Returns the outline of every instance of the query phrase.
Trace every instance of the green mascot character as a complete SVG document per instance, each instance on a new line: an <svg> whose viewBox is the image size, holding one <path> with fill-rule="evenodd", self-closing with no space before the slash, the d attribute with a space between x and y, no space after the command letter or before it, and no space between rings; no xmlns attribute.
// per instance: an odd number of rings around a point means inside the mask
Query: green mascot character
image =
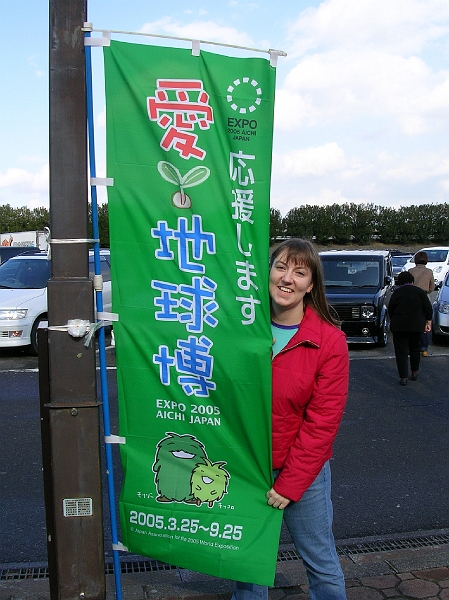
<svg viewBox="0 0 449 600"><path fill-rule="evenodd" d="M212 463L209 459L204 458L204 464L199 463L192 472L191 479L191 491L197 505L200 506L203 502L207 502L209 507L213 506L214 502L221 500L226 492L229 478L229 473L222 467L227 463L221 462Z"/></svg>
<svg viewBox="0 0 449 600"><path fill-rule="evenodd" d="M158 443L154 463L152 468L155 474L155 482L158 495L156 499L159 502L182 502L194 504L195 500L191 492L191 479L192 471L198 463L207 458L204 445L192 435L187 434L181 435L171 432Z"/></svg>

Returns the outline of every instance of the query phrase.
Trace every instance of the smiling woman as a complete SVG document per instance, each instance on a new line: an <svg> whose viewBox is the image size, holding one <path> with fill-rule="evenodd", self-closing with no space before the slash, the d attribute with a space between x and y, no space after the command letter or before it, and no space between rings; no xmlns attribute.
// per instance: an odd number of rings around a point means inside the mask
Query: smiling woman
<svg viewBox="0 0 449 600"><path fill-rule="evenodd" d="M272 316L272 320L280 324L287 325L298 325L302 320L304 313L304 295L310 293L313 287L311 269L304 265L300 265L290 262L286 262L287 257L281 254L280 258L277 258L270 271L269 291L271 296Z"/></svg>
<svg viewBox="0 0 449 600"><path fill-rule="evenodd" d="M320 256L311 242L299 239L289 239L278 246L272 254L269 283L271 307L273 347L272 370L272 441L274 484L266 495L269 506L282 510L285 521L299 554L303 558L309 581L309 592L312 599L327 598L345 600L345 583L335 548L332 530L332 511L329 460L332 454L332 445L341 421L348 391L349 361L346 338L334 323L326 301ZM265 600L268 596L267 588L251 584L236 582L233 600Z"/></svg>

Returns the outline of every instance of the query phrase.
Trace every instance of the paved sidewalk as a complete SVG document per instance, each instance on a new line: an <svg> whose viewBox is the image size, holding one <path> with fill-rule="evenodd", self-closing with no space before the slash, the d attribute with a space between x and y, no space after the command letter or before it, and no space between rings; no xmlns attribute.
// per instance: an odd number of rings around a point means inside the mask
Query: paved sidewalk
<svg viewBox="0 0 449 600"><path fill-rule="evenodd" d="M407 598L405 599L449 600L449 543L437 546L348 555L340 557L346 579L348 600L374 600ZM182 600L230 600L233 582L168 566L160 569L122 574L122 600ZM278 561L275 586L269 590L269 600L306 600L308 596L306 575L300 559ZM48 579L31 577L22 579L13 578L18 565L3 566L3 572L12 578L0 580L0 600L50 600ZM107 600L115 600L114 575L107 575ZM24 569L27 565L19 565Z"/></svg>

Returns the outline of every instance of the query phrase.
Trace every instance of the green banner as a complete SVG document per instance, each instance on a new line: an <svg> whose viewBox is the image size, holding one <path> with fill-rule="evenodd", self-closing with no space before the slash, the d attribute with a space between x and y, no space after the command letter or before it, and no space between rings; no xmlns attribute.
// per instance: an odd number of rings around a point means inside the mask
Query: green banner
<svg viewBox="0 0 449 600"><path fill-rule="evenodd" d="M233 58L202 51L197 57L189 50L114 42L104 50L107 112L107 173L115 182L108 190L112 265L113 310L120 316L115 331L119 403L119 434L127 440L121 447L124 480L120 500L122 542L130 551L192 570L230 579L273 585L282 512L267 506L265 494L271 486L271 338L268 290L269 210L275 71L266 58Z"/></svg>

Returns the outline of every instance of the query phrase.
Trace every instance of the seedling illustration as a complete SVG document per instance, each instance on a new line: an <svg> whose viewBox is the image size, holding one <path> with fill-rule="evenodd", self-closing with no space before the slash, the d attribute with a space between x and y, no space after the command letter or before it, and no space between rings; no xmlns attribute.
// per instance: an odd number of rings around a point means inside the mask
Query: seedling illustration
<svg viewBox="0 0 449 600"><path fill-rule="evenodd" d="M172 204L178 208L191 208L191 198L183 191L187 188L198 185L205 181L210 176L210 171L207 167L201 166L195 167L182 176L179 170L173 165L166 161L160 161L158 164L158 171L165 180L179 187L179 190L174 193L171 198Z"/></svg>

